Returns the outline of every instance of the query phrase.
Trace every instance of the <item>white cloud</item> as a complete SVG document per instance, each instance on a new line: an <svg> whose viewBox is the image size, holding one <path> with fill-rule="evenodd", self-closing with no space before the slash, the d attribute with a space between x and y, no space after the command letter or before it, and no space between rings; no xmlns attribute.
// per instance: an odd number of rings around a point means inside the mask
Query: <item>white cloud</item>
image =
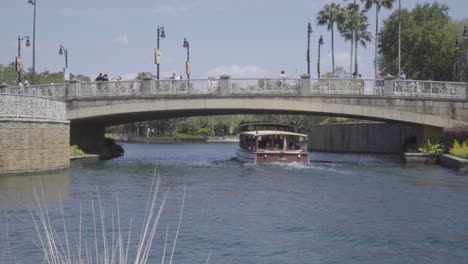
<svg viewBox="0 0 468 264"><path fill-rule="evenodd" d="M262 69L256 66L248 65L239 65L233 64L235 65L228 65L220 66L216 67L209 71L207 75L209 76L218 77L222 75L226 74L232 77L233 78L246 78L253 77L257 78L262 77L271 76L271 74L268 70Z"/></svg>
<svg viewBox="0 0 468 264"><path fill-rule="evenodd" d="M116 37L112 39L112 43L121 45L125 46L129 44L128 36L124 34L120 34L122 35L116 36Z"/></svg>

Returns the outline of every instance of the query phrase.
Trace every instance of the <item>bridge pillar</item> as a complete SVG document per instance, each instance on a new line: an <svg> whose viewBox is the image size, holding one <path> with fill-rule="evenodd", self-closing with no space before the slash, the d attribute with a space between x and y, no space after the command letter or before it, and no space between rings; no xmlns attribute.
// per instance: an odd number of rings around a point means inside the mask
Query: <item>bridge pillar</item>
<svg viewBox="0 0 468 264"><path fill-rule="evenodd" d="M441 137L443 132L443 128L431 126L422 125L418 125L416 129L416 139L418 147L424 145L427 140L427 139L434 140L432 139L437 139Z"/></svg>
<svg viewBox="0 0 468 264"><path fill-rule="evenodd" d="M10 89L8 84L4 83L3 83L1 84L0 85L0 94L3 93L9 94L10 93Z"/></svg>
<svg viewBox="0 0 468 264"><path fill-rule="evenodd" d="M70 80L67 85L67 97L77 97L81 95L81 82L78 80Z"/></svg>
<svg viewBox="0 0 468 264"><path fill-rule="evenodd" d="M229 94L231 93L230 76L228 75L224 75L220 76L219 93L222 94Z"/></svg>
<svg viewBox="0 0 468 264"><path fill-rule="evenodd" d="M392 76L385 76L384 79L384 94L393 94L395 92L394 89L394 84L396 77Z"/></svg>
<svg viewBox="0 0 468 264"><path fill-rule="evenodd" d="M123 148L117 145L112 142L108 142L105 137L105 126L95 123L73 123L73 121L70 125L70 145L78 145L80 149L84 150L86 153L93 154L100 154L102 158L106 159L107 158L117 157L123 154L124 152Z"/></svg>
<svg viewBox="0 0 468 264"><path fill-rule="evenodd" d="M90 123L82 124L77 124L72 122L70 126L70 145L77 145L87 153L96 154L100 153L101 145L105 144L105 126L98 124L88 124Z"/></svg>
<svg viewBox="0 0 468 264"><path fill-rule="evenodd" d="M301 75L301 94L306 94L311 93L311 79L310 75L306 74L302 74L304 75Z"/></svg>
<svg viewBox="0 0 468 264"><path fill-rule="evenodd" d="M149 77L145 77L142 82L141 85L141 94L144 95L148 95L152 94L152 90L153 79ZM159 82L158 83L159 85Z"/></svg>

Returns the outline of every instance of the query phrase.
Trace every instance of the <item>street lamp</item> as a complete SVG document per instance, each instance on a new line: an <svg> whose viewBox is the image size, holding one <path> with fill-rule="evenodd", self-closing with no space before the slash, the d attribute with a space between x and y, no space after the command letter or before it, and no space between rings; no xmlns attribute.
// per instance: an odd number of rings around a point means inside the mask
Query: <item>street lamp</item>
<svg viewBox="0 0 468 264"><path fill-rule="evenodd" d="M61 55L65 54L65 60L64 77L65 81L66 81L70 78L67 76L68 72L67 74L68 64L68 51L65 47L64 48L61 44L59 50L59 55Z"/></svg>
<svg viewBox="0 0 468 264"><path fill-rule="evenodd" d="M159 27L158 25L157 30L157 45L156 56L155 61L157 65L157 78L159 81L159 74L160 68L159 68L161 57L161 53L159 49L159 46L160 38L163 39L164 39L166 35L165 34L164 27Z"/></svg>
<svg viewBox="0 0 468 264"><path fill-rule="evenodd" d="M320 49L321 45L325 44L324 43L322 35L321 35L319 39L318 46L318 55L317 68L318 78L320 78Z"/></svg>
<svg viewBox="0 0 468 264"><path fill-rule="evenodd" d="M187 54L186 67L186 71L187 79L190 79L190 63L189 54L190 56L189 49L189 43L185 37L184 40L183 47L187 49Z"/></svg>
<svg viewBox="0 0 468 264"><path fill-rule="evenodd" d="M457 39L455 45L456 52L455 53L455 59L454 74L455 80L458 81L459 79L459 70L458 55L458 51L460 48L460 44L457 37Z"/></svg>
<svg viewBox="0 0 468 264"><path fill-rule="evenodd" d="M307 64L307 73L309 76L310 78L310 36L313 31L312 32L312 27L310 21L308 24L308 37L307 54L307 58L306 56Z"/></svg>
<svg viewBox="0 0 468 264"><path fill-rule="evenodd" d="M21 71L23 67L23 60L21 57L21 46L24 39L26 39L26 47L30 47L30 45L29 36L25 36L21 38L21 36L18 36L18 55L16 59L16 64L17 78L18 86L21 81Z"/></svg>
<svg viewBox="0 0 468 264"><path fill-rule="evenodd" d="M467 74L467 84L468 82L468 48L467 48L465 56L466 61L465 65L465 69L467 73L466 76ZM468 26L464 26L464 28L463 35L462 35L465 40L468 38Z"/></svg>
<svg viewBox="0 0 468 264"><path fill-rule="evenodd" d="M33 25L33 55L32 74L32 84L34 85L36 84L36 80L35 63L35 36L36 18L36 4L37 0L29 0L28 3L33 5L34 6Z"/></svg>

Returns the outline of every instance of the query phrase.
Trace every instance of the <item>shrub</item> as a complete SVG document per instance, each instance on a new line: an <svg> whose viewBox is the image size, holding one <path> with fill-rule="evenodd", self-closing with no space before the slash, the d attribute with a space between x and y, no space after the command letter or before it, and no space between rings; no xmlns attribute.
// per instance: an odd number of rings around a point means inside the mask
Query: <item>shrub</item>
<svg viewBox="0 0 468 264"><path fill-rule="evenodd" d="M71 145L73 146L70 146L69 152L70 156L80 156L85 155L85 152L82 150L76 145Z"/></svg>
<svg viewBox="0 0 468 264"><path fill-rule="evenodd" d="M449 151L450 154L459 157L464 158L468 158L468 141L464 141L461 145L458 141L459 140L455 140L453 146Z"/></svg>
<svg viewBox="0 0 468 264"><path fill-rule="evenodd" d="M177 134L176 137L177 140L182 141L204 141L206 138L204 136L200 135L195 135L181 134Z"/></svg>
<svg viewBox="0 0 468 264"><path fill-rule="evenodd" d="M442 137L442 143L443 143L445 147L444 152L448 152L452 147L455 141L455 140L459 142L464 142L468 140L468 126L460 126L456 127L448 128L444 129Z"/></svg>
<svg viewBox="0 0 468 264"><path fill-rule="evenodd" d="M441 143L433 143L428 139L424 145L418 149L420 152L431 155L432 156L437 156L443 153L444 145Z"/></svg>

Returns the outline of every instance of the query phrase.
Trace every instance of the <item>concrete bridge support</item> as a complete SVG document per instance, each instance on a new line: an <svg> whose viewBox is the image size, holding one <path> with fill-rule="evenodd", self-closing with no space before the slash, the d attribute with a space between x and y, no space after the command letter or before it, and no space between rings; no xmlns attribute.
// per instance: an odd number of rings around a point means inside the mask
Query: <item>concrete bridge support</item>
<svg viewBox="0 0 468 264"><path fill-rule="evenodd" d="M390 123L370 122L372 123L348 123L336 124L316 125L312 126L309 135L309 139L308 146L310 150L322 152L351 153L393 154L399 154L405 151L405 146L410 143L416 141L416 127L402 124Z"/></svg>
<svg viewBox="0 0 468 264"><path fill-rule="evenodd" d="M78 145L80 149L84 150L87 154L97 154L101 155L101 158L110 158L122 155L124 151L120 146L116 145L112 142L109 142L105 137L105 126L101 124L95 123L74 123L72 122L70 126L70 145Z"/></svg>
<svg viewBox="0 0 468 264"><path fill-rule="evenodd" d="M77 145L83 150L87 153L92 154L99 154L105 144L105 127L99 124L81 123L74 123L72 122L70 126L70 145Z"/></svg>
<svg viewBox="0 0 468 264"><path fill-rule="evenodd" d="M435 139L440 139L442 135L443 131L443 128L439 127L430 126L424 125L418 125L416 129L416 135L417 145L420 146L424 145L425 143L428 139L433 141Z"/></svg>

